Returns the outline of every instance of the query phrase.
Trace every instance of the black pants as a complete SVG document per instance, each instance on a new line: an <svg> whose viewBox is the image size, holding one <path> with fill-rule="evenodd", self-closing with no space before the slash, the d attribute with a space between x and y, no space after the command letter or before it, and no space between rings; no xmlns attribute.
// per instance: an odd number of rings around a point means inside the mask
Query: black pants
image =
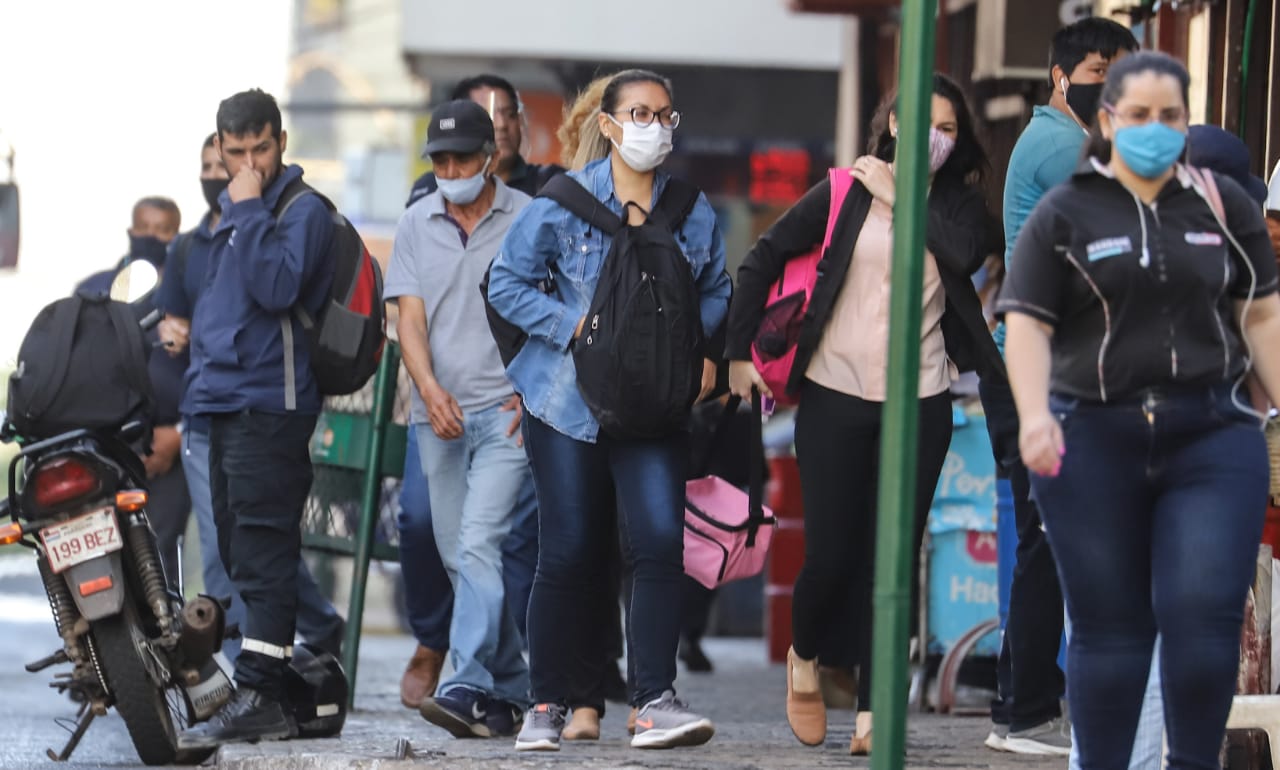
<svg viewBox="0 0 1280 770"><path fill-rule="evenodd" d="M192 508L192 502L181 460L177 459L169 471L148 481L149 494L147 515L156 536L157 546L169 587L176 591L180 582L178 570L178 540L186 531Z"/></svg>
<svg viewBox="0 0 1280 770"><path fill-rule="evenodd" d="M980 395L996 462L1009 478L1012 488L1018 543L1010 594L1010 605L998 663L999 699L993 706L993 720L1008 724L1012 731L1021 731L1061 716L1060 700L1064 693L1064 677L1057 661L1063 629L1063 601L1055 562L1043 529L1038 508L1031 499L1028 472L1022 463L1018 446L1019 422L1012 394L1007 382L988 378L980 382Z"/></svg>
<svg viewBox="0 0 1280 770"><path fill-rule="evenodd" d="M863 675L859 676L858 711L870 711L872 608L878 480L883 404L860 399L806 381L796 419L795 441L804 509L805 559L793 590L793 645L800 658L813 659L834 648L850 647ZM950 395L945 393L919 400L917 491L913 546L913 575L918 575L920 547L934 490L951 441L952 423ZM845 665L847 661L821 660L826 665Z"/></svg>
<svg viewBox="0 0 1280 770"><path fill-rule="evenodd" d="M242 650L236 665L235 680L277 699L281 698L284 669L294 636L298 594L298 575L301 552L301 519L313 476L308 444L316 423L316 415L282 414L247 411L213 416L210 434L210 473L212 501L221 558L233 584L245 603Z"/></svg>

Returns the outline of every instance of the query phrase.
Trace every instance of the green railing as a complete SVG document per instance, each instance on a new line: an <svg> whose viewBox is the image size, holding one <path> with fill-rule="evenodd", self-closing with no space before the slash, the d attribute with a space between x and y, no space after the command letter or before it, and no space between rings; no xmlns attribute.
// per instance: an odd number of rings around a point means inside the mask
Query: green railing
<svg viewBox="0 0 1280 770"><path fill-rule="evenodd" d="M401 374L399 346L389 342L377 373L370 385L354 395L328 399L312 439L311 450L315 477L303 519L303 547L329 555L350 556L353 560L346 632L343 647L343 665L349 679L352 704L356 685L358 656L370 564L372 560L399 561L398 538L395 522L401 477L405 460L406 427L397 421L408 414L408 378Z"/></svg>

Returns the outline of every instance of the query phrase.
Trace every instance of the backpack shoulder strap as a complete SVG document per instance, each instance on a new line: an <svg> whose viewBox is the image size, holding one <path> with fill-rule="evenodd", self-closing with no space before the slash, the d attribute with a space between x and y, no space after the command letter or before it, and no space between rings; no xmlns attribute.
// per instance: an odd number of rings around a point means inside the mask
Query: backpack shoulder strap
<svg viewBox="0 0 1280 770"><path fill-rule="evenodd" d="M567 174L561 173L548 180L538 193L538 197L543 197L554 201L595 228L611 236L622 228L622 220L611 212L606 206L578 182Z"/></svg>
<svg viewBox="0 0 1280 770"><path fill-rule="evenodd" d="M175 246L173 260L173 265L170 269L181 280L185 280L186 269L189 255L195 236L195 228L180 235Z"/></svg>
<svg viewBox="0 0 1280 770"><path fill-rule="evenodd" d="M836 223L841 209L853 184L852 169L836 167L829 170L830 195L829 212L823 246L830 244Z"/></svg>
<svg viewBox="0 0 1280 770"><path fill-rule="evenodd" d="M327 208L332 212L336 207L323 195L318 192L299 177L286 185L279 198L273 211L274 218L279 221L293 204L305 194L313 194L319 197Z"/></svg>
<svg viewBox="0 0 1280 770"><path fill-rule="evenodd" d="M698 198L701 193L700 189L694 185L674 177L669 177L661 195L655 207L655 212L661 220L666 222L671 232L678 233L685 221L696 205Z"/></svg>
<svg viewBox="0 0 1280 770"><path fill-rule="evenodd" d="M77 293L57 306L52 313L52 337L56 342L50 380L47 386L32 394L27 410L31 414L39 415L45 411L53 401L65 379L70 362L72 344L76 327L84 299Z"/></svg>
<svg viewBox="0 0 1280 770"><path fill-rule="evenodd" d="M147 352L138 321L129 305L115 301L107 301L106 306L119 343L125 350L127 375L131 385L141 393L145 394L148 401L152 401L152 387L148 369Z"/></svg>

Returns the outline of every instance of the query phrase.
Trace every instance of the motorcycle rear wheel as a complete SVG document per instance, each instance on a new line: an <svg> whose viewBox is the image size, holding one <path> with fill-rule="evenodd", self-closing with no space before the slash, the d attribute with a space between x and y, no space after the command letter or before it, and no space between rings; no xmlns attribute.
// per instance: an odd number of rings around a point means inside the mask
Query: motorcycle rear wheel
<svg viewBox="0 0 1280 770"><path fill-rule="evenodd" d="M180 688L157 686L148 672L143 659L143 648L146 638L131 598L127 595L122 613L92 623L92 631L108 686L113 696L114 707L124 721L139 757L146 765L198 764L213 753L213 749L177 750L176 735L189 724L190 709Z"/></svg>

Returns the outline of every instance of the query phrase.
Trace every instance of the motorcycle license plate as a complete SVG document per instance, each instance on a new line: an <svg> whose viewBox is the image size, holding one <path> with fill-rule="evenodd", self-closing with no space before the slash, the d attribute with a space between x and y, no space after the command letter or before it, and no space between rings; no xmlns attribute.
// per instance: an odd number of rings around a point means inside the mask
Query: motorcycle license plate
<svg viewBox="0 0 1280 770"><path fill-rule="evenodd" d="M48 562L54 573L59 573L72 566L115 551L123 547L113 508L108 507L40 530L40 537L45 547Z"/></svg>

